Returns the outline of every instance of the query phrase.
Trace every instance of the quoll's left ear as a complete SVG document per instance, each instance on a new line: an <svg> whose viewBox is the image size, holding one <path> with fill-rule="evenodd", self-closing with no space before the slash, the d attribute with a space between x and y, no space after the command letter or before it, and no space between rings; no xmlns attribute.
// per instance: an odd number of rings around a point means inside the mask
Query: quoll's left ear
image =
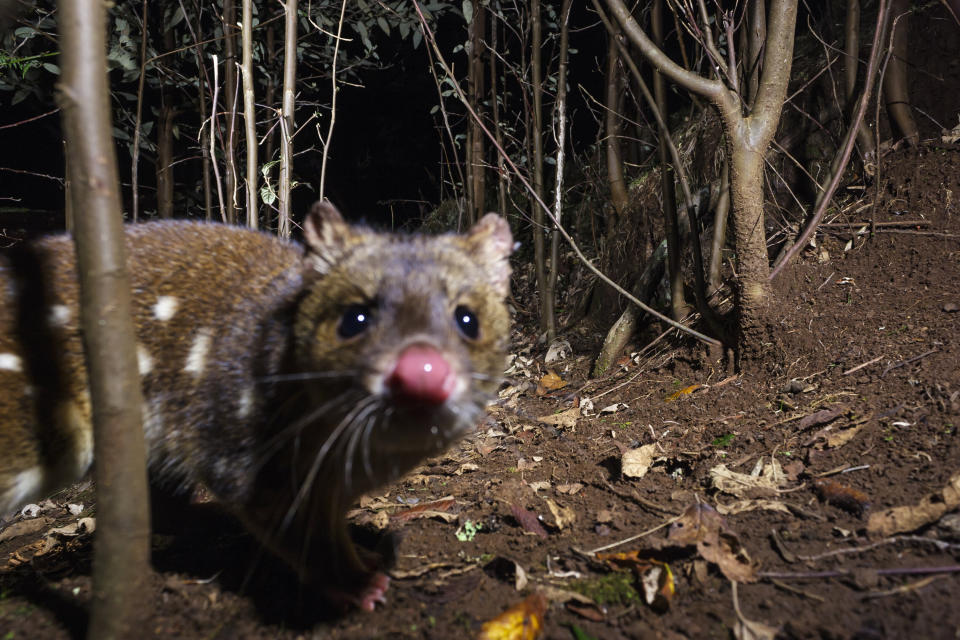
<svg viewBox="0 0 960 640"><path fill-rule="evenodd" d="M318 201L312 206L303 223L304 239L308 249L306 260L313 269L322 274L327 273L356 235L353 230L344 220L337 208L331 203L327 201Z"/></svg>
<svg viewBox="0 0 960 640"><path fill-rule="evenodd" d="M466 238L471 252L485 269L493 285L505 296L509 293L509 282L511 271L509 260L513 247L513 237L507 221L499 215L494 213L488 213L469 230Z"/></svg>

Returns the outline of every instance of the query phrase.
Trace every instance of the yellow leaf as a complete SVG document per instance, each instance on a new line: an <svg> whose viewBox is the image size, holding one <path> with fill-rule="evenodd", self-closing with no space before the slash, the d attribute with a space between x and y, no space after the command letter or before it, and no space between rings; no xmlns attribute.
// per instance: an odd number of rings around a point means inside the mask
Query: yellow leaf
<svg viewBox="0 0 960 640"><path fill-rule="evenodd" d="M540 386L544 389L550 391L562 388L567 384L560 376L551 370L540 379Z"/></svg>
<svg viewBox="0 0 960 640"><path fill-rule="evenodd" d="M543 619L547 606L546 598L541 593L534 593L521 602L505 611L496 618L485 623L477 640L536 640L540 635L543 629Z"/></svg>
<svg viewBox="0 0 960 640"><path fill-rule="evenodd" d="M666 402L672 402L676 400L682 396L691 394L702 385L695 384L687 387L667 396L665 399Z"/></svg>

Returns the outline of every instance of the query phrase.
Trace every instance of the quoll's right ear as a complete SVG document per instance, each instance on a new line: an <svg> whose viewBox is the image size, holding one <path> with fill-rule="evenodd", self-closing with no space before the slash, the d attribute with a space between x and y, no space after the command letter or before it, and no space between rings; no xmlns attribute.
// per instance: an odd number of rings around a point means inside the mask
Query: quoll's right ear
<svg viewBox="0 0 960 640"><path fill-rule="evenodd" d="M350 226L344 221L342 216L335 206L328 201L318 201L312 206L303 223L304 239L308 250L305 260L317 272L323 274L327 273L356 235Z"/></svg>

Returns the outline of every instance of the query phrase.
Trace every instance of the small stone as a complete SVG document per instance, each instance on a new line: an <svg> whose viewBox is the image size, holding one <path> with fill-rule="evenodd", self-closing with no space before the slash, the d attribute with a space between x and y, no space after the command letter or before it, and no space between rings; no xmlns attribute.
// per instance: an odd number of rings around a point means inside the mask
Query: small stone
<svg viewBox="0 0 960 640"><path fill-rule="evenodd" d="M784 391L791 394L797 394L803 392L805 387L803 383L799 380L793 379L785 386Z"/></svg>
<svg viewBox="0 0 960 640"><path fill-rule="evenodd" d="M948 302L941 307L943 312L952 313L960 311L960 306L956 303L952 302Z"/></svg>

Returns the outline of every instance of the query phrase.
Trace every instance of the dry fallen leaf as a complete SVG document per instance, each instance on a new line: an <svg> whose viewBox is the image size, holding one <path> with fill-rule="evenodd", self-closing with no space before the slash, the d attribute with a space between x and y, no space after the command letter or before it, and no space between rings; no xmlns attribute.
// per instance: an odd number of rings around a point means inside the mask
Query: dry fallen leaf
<svg viewBox="0 0 960 640"><path fill-rule="evenodd" d="M565 484L557 485L556 489L558 493L569 495L573 495L579 492L583 488L583 484L579 483L571 483Z"/></svg>
<svg viewBox="0 0 960 640"><path fill-rule="evenodd" d="M478 640L534 640L540 636L543 629L543 620L547 607L547 600L541 593L534 593L521 602L505 611L496 618L483 624Z"/></svg>
<svg viewBox="0 0 960 640"><path fill-rule="evenodd" d="M541 378L538 384L537 395L544 395L552 391L565 387L568 384L561 377L551 370Z"/></svg>
<svg viewBox="0 0 960 640"><path fill-rule="evenodd" d="M674 544L695 545L701 556L708 561L716 564L726 577L737 582L752 582L756 580L756 567L734 532L730 529L721 515L707 503L693 503L672 525L667 539Z"/></svg>
<svg viewBox="0 0 960 640"><path fill-rule="evenodd" d="M716 507L717 511L722 515L729 515L756 510L764 510L779 511L788 514L792 513L784 503L777 500L767 499L757 499L755 500L741 500L726 505L718 503Z"/></svg>
<svg viewBox="0 0 960 640"><path fill-rule="evenodd" d="M635 449L631 449L625 452L621 459L621 471L624 476L635 478L642 478L648 471L653 462L657 452L657 448L655 444L648 444Z"/></svg>
<svg viewBox="0 0 960 640"><path fill-rule="evenodd" d="M868 532L886 537L894 534L912 531L924 525L934 522L946 513L955 509L960 505L960 472L956 472L949 480L946 486L939 491L924 497L919 503L915 505L896 507L873 513L868 520Z"/></svg>
<svg viewBox="0 0 960 640"><path fill-rule="evenodd" d="M848 410L847 405L839 405L833 408L821 410L801 418L797 424L796 428L801 431L817 425L829 423Z"/></svg>
<svg viewBox="0 0 960 640"><path fill-rule="evenodd" d="M548 538L548 533L540 522L538 516L534 513L518 505L510 503L509 506L511 513L525 531L529 533L534 534L542 538Z"/></svg>
<svg viewBox="0 0 960 640"><path fill-rule="evenodd" d="M723 463L709 470L713 486L720 491L740 498L749 497L770 497L778 495L780 488L786 483L786 477L777 461L773 459L769 464L761 466L763 471L746 474L731 471Z"/></svg>
<svg viewBox="0 0 960 640"><path fill-rule="evenodd" d="M569 525L573 524L576 520L576 514L571 508L560 505L550 498L544 498L551 512L555 525L557 529L563 529Z"/></svg>
<svg viewBox="0 0 960 640"><path fill-rule="evenodd" d="M565 359L571 354L572 350L570 343L566 340L555 340L549 347L544 361L547 365L557 361Z"/></svg>
<svg viewBox="0 0 960 640"><path fill-rule="evenodd" d="M580 407L575 407L560 413L546 415L538 417L537 421L541 423L555 426L566 429L574 429L581 414Z"/></svg>
<svg viewBox="0 0 960 640"><path fill-rule="evenodd" d="M665 402L673 402L684 395L688 395L691 394L698 389L702 385L696 384L684 388L669 395L665 398Z"/></svg>
<svg viewBox="0 0 960 640"><path fill-rule="evenodd" d="M34 518L13 523L0 532L0 543L24 535L35 533L48 527L54 520L51 518Z"/></svg>

